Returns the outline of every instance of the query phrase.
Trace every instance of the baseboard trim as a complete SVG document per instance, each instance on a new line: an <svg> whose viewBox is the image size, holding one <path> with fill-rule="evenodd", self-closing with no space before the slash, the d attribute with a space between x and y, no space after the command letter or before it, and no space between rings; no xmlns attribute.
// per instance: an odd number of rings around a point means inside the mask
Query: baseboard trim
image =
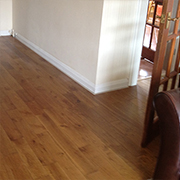
<svg viewBox="0 0 180 180"><path fill-rule="evenodd" d="M119 80L115 81L102 84L98 85L96 85L95 92L95 94L105 93L106 92L113 91L125 88L129 87L128 86L128 79L121 79L123 80Z"/></svg>
<svg viewBox="0 0 180 180"><path fill-rule="evenodd" d="M95 90L95 85L87 79L80 74L78 73L74 70L57 59L53 56L48 53L42 49L25 38L19 34L15 33L16 34L15 38L17 39L28 47L42 57L46 60L51 64L67 75L72 79L89 91L94 94Z"/></svg>
<svg viewBox="0 0 180 180"><path fill-rule="evenodd" d="M4 31L0 31L0 36L11 36L11 30L6 30Z"/></svg>
<svg viewBox="0 0 180 180"><path fill-rule="evenodd" d="M80 74L65 64L60 61L56 58L45 51L22 36L19 34L15 33L15 36L13 36L28 47L46 60L51 64L64 73L80 85L86 89L93 94L98 94L111 91L120 89L128 87L128 80L126 79L124 79L107 83L98 85L96 85Z"/></svg>

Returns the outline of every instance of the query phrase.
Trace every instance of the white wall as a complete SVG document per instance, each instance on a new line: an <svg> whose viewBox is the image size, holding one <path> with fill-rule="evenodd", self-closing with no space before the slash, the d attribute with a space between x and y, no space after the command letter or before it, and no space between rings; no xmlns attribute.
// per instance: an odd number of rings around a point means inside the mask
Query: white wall
<svg viewBox="0 0 180 180"><path fill-rule="evenodd" d="M0 36L5 35L10 35L12 27L12 0L0 0Z"/></svg>
<svg viewBox="0 0 180 180"><path fill-rule="evenodd" d="M120 1L114 0L108 1L110 0L105 0L104 5L103 17L102 24L100 45L99 52L98 66L96 83L98 84L120 80L122 80L128 84L133 85L130 81L130 76L133 70L134 66L135 65L138 72L138 68L140 60L142 45L146 16L147 7L148 5L148 1L141 0L137 0L131 1L133 0ZM137 76L136 79L137 82Z"/></svg>
<svg viewBox="0 0 180 180"><path fill-rule="evenodd" d="M136 53L137 47L139 52L141 51L142 45L142 40L145 23L146 14L141 12L148 9L141 5L149 0L67 0L40 0L36 1L28 0L13 0L13 27L17 34L17 38L31 47L38 51L51 62L83 86L93 93L98 93L123 88L133 84L131 82L132 69L137 69L140 61L140 54L141 53ZM144 24L140 22L140 16L143 20ZM138 31L143 32L141 35Z"/></svg>
<svg viewBox="0 0 180 180"><path fill-rule="evenodd" d="M102 24L101 37L99 53L97 76L96 83L99 84L107 82L116 81L122 79L126 80L128 85L129 72L130 64L130 60L132 52L132 43L134 39L134 31L136 23L136 16L138 8L137 3L138 5L138 0L133 0L135 1L130 0L122 1L113 0L109 1L110 0L105 0L104 5L103 17Z"/></svg>
<svg viewBox="0 0 180 180"><path fill-rule="evenodd" d="M138 8L136 17L136 25L134 29L134 40L132 48L131 61L131 66L129 70L129 85L132 86L136 85L137 83L138 76L139 70L140 60L142 49L143 44L143 40L145 28L146 22L146 18L148 7L149 0L139 0Z"/></svg>
<svg viewBox="0 0 180 180"><path fill-rule="evenodd" d="M99 37L101 24L101 20L103 4L103 0L94 1L90 0L46 0L40 0L36 1L28 0L14 0L13 8L14 12L13 16L14 28L16 32L24 37L56 58L86 78L93 83L95 83L95 78L97 59L99 43Z"/></svg>

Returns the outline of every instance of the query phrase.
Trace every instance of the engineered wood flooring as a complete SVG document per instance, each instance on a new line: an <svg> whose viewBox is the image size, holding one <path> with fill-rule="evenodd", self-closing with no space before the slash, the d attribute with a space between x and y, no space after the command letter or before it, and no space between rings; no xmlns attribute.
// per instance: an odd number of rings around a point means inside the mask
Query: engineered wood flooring
<svg viewBox="0 0 180 180"><path fill-rule="evenodd" d="M157 159L159 144L159 139L157 138L145 148L141 148L140 144L141 142L143 126L149 83L150 80L140 81L137 86L97 95L93 95L79 85L13 37L0 37L0 179L3 180L136 180L151 179Z"/></svg>
<svg viewBox="0 0 180 180"><path fill-rule="evenodd" d="M147 60L143 59L141 59L140 64L138 76L138 80L140 81L141 80L147 79L152 77L153 63Z"/></svg>

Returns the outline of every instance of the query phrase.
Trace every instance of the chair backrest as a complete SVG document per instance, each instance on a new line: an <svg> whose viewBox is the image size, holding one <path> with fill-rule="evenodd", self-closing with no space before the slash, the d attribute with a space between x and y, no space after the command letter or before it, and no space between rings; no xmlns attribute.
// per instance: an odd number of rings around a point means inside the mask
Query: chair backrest
<svg viewBox="0 0 180 180"><path fill-rule="evenodd" d="M179 173L180 169L179 164L180 151L179 153L180 147L180 88L169 91L161 92L156 95L154 99L154 104L158 117L160 121L161 139L161 142L159 154L154 174L154 179L172 180L176 180L179 179Z"/></svg>

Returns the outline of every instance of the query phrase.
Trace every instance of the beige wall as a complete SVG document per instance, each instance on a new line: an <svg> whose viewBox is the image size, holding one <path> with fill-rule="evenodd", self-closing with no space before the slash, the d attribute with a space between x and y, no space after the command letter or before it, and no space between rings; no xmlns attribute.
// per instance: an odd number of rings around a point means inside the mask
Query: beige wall
<svg viewBox="0 0 180 180"><path fill-rule="evenodd" d="M7 32L11 30L12 28L12 0L0 0L0 36L1 34L2 33Z"/></svg>
<svg viewBox="0 0 180 180"><path fill-rule="evenodd" d="M28 0L14 0L14 6L13 8L14 12L13 17L14 27L15 31L56 58L70 67L95 84L96 70L97 58L98 54L99 40L103 2L103 0L94 1L90 0L40 0L36 1Z"/></svg>
<svg viewBox="0 0 180 180"><path fill-rule="evenodd" d="M104 0L104 7L102 23L100 44L99 53L98 66L96 83L100 84L108 82L113 82L118 80L122 80L127 81L128 85L135 85L137 82L137 78L142 47L142 43L144 31L146 16L147 11L148 1L142 0L133 0L120 1L114 0L108 1L110 0ZM132 75L135 76L134 79L130 76Z"/></svg>
<svg viewBox="0 0 180 180"><path fill-rule="evenodd" d="M134 27L134 41L132 44L131 52L131 56L130 60L131 60L129 72L129 85L132 86L136 85L137 83L138 76L139 70L140 60L142 49L144 33L146 21L146 18L148 6L149 1L147 0L139 0L139 1L136 6L138 7L137 10L137 14L135 15L136 19L136 24Z"/></svg>
<svg viewBox="0 0 180 180"><path fill-rule="evenodd" d="M137 12L139 8L138 6L138 0L133 0L135 1L130 0L122 1L113 0L109 1L110 0L105 0L104 5L103 17L102 24L101 37L99 53L98 67L97 74L97 79L96 84L100 84L108 82L115 81L122 79L126 79L128 81L129 76L129 72L131 60L132 50L132 44L134 40L135 33L134 31L136 24Z"/></svg>
<svg viewBox="0 0 180 180"><path fill-rule="evenodd" d="M112 81L117 89L121 87L117 83L125 82L122 87L132 85L131 78L133 69L138 69L140 58L140 54L142 46L142 39L144 30L148 0L76 0L40 0L36 1L28 0L13 0L13 27L16 32L63 63L72 69L90 82L96 90L96 86L110 86L106 89L111 89ZM137 82L137 78L135 78L135 82Z"/></svg>

